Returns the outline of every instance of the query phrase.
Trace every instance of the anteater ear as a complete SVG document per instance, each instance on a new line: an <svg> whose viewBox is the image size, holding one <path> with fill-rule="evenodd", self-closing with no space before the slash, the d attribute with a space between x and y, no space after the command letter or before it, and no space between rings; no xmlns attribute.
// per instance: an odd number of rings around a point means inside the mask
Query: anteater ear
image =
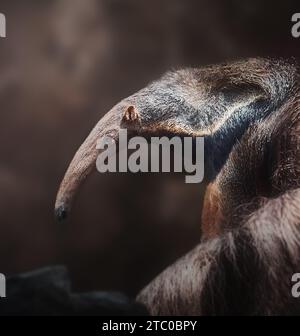
<svg viewBox="0 0 300 336"><path fill-rule="evenodd" d="M139 113L136 108L135 106L131 105L127 107L126 108L123 114L122 121L123 122L127 124L136 123L137 123L140 121L140 117Z"/></svg>

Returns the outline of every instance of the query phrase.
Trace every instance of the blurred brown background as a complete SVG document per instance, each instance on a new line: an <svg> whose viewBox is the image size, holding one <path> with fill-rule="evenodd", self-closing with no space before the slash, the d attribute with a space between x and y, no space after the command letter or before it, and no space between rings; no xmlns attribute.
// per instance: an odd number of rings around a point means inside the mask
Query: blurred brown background
<svg viewBox="0 0 300 336"><path fill-rule="evenodd" d="M200 185L185 185L183 176L115 174L95 174L84 186L76 201L72 215L67 224L59 225L53 219L53 205L60 181L73 155L92 127L109 108L121 99L144 86L167 70L178 67L202 65L251 56L300 56L300 40L291 36L291 15L300 11L297 1L218 0L38 0L32 1L0 0L0 11L7 16L7 38L0 41L0 272L10 274L52 264L67 264L76 290L120 290L132 295L165 267L194 246L199 240L202 191Z"/></svg>

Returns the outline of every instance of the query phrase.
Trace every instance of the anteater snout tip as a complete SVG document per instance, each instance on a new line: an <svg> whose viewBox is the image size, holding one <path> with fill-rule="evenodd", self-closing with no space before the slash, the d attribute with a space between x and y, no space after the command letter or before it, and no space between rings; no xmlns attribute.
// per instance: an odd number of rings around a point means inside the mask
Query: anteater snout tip
<svg viewBox="0 0 300 336"><path fill-rule="evenodd" d="M54 213L55 213L55 217L57 221L61 222L65 220L67 218L68 214L68 209L63 205L59 205L61 206L56 207Z"/></svg>

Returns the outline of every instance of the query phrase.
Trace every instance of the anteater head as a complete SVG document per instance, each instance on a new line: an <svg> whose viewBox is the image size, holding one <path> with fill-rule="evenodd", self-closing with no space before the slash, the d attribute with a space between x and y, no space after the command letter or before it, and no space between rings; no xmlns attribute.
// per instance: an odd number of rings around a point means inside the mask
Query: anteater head
<svg viewBox="0 0 300 336"><path fill-rule="evenodd" d="M292 93L296 74L296 67L290 62L262 59L251 59L246 61L195 69L186 69L168 73L142 90L123 100L114 107L99 121L78 150L69 166L58 191L55 207L55 215L60 220L66 218L71 206L74 197L83 180L94 170L99 151L96 147L98 140L104 136L109 136L117 142L120 128L127 128L132 134L147 135L156 135L204 136L207 145L206 150L206 159L211 160L214 172L218 171L226 160L234 143L242 136L250 124L258 121L275 112ZM209 173L213 177L215 173Z"/></svg>

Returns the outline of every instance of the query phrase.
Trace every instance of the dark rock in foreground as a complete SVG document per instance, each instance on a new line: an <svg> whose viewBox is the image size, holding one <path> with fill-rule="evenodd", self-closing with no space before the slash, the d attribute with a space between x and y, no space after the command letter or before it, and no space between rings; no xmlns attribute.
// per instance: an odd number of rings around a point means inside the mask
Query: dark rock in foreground
<svg viewBox="0 0 300 336"><path fill-rule="evenodd" d="M34 271L13 276L7 279L7 285L6 298L0 298L0 315L116 315L120 316L125 315L147 315L146 309L140 304L120 293L110 292L71 293L71 284L68 272L66 268L62 266L55 266L41 269Z"/></svg>

